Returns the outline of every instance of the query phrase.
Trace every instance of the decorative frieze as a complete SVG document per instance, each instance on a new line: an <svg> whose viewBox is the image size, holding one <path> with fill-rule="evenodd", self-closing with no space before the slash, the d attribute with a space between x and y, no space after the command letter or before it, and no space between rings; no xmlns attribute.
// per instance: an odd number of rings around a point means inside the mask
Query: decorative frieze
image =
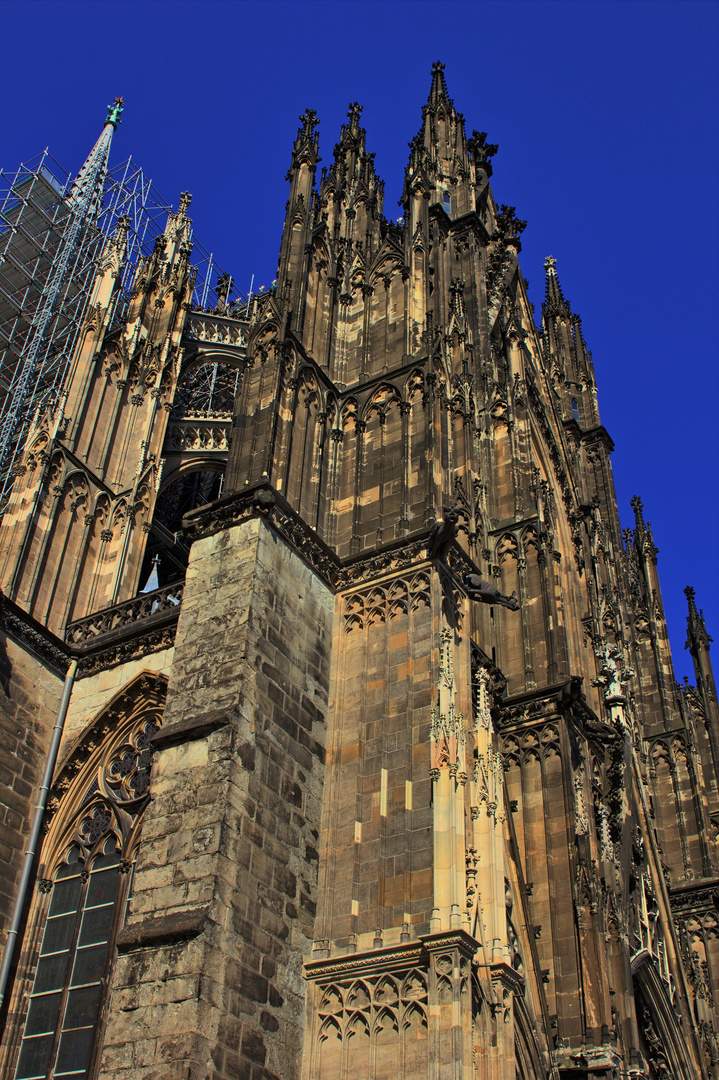
<svg viewBox="0 0 719 1080"><path fill-rule="evenodd" d="M421 605L430 606L430 571L426 569L410 575L396 578L382 584L376 584L354 592L344 598L344 626L347 633L355 629L361 629L378 622L384 622L415 609Z"/></svg>
<svg viewBox="0 0 719 1080"><path fill-rule="evenodd" d="M193 312L188 320L185 330L185 335L200 342L217 345L229 345L245 349L247 344L247 339L249 324L244 320L216 315Z"/></svg>
<svg viewBox="0 0 719 1080"><path fill-rule="evenodd" d="M192 451L206 453L228 453L230 424L228 418L223 422L215 418L197 418L170 423L167 430L163 454Z"/></svg>

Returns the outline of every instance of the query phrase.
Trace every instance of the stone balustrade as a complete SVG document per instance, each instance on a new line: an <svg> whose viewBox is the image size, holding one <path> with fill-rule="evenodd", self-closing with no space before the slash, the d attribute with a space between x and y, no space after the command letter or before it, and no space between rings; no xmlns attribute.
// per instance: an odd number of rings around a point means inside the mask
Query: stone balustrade
<svg viewBox="0 0 719 1080"><path fill-rule="evenodd" d="M193 312L189 317L186 329L187 336L203 342L215 344L230 345L245 348L247 343L248 323L243 320L226 316Z"/></svg>
<svg viewBox="0 0 719 1080"><path fill-rule="evenodd" d="M104 635L128 629L142 628L138 625L154 616L173 613L179 608L183 591L183 582L178 582L138 596L68 624L65 634L65 643L76 646L87 645Z"/></svg>
<svg viewBox="0 0 719 1080"><path fill-rule="evenodd" d="M226 414L205 415L201 414L189 415L170 421L167 429L163 455L185 451L194 451L227 453L229 446L230 417Z"/></svg>

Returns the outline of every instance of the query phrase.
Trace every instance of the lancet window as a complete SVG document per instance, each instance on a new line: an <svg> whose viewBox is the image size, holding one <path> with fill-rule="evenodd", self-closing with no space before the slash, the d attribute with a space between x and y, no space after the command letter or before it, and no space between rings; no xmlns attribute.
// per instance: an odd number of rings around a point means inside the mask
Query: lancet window
<svg viewBox="0 0 719 1080"><path fill-rule="evenodd" d="M111 981L116 937L125 920L142 817L148 801L153 735L160 727L166 686L164 678L145 672L105 708L79 740L56 779L48 806L49 827L42 852L39 879L10 1011L18 1021L19 1054L10 1075L16 1080L39 1080L48 1076L64 1080L88 1080L96 1074L104 1010Z"/></svg>
<svg viewBox="0 0 719 1080"><path fill-rule="evenodd" d="M120 854L114 834L101 844L90 861L86 862L79 846L73 845L55 876L15 1079L45 1078L50 1067L54 1065L53 1076L74 1080L87 1077L90 1063L104 977L107 973L113 928L121 921L125 889L121 881Z"/></svg>
<svg viewBox="0 0 719 1080"><path fill-rule="evenodd" d="M181 529L182 517L194 509L219 497L222 489L223 473L222 468L203 467L199 469L182 473L165 488L158 498L154 518L169 531L174 533Z"/></svg>

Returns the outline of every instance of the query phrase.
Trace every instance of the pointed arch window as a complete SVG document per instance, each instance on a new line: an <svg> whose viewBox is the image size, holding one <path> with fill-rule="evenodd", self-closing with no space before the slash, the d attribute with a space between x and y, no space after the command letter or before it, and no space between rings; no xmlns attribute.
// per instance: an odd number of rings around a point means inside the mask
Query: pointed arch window
<svg viewBox="0 0 719 1080"><path fill-rule="evenodd" d="M87 1077L110 956L110 945L124 912L126 888L121 880L122 867L116 838L114 834L99 846L90 861L86 862L78 845L73 845L55 876L16 1073L16 1080L45 1077L51 1067L54 1077L75 1080Z"/></svg>
<svg viewBox="0 0 719 1080"><path fill-rule="evenodd" d="M152 737L161 724L167 680L149 671L138 677L97 716L81 737L58 774L48 800L48 832L42 849L37 890L28 921L28 930L10 1005L10 1015L16 1018L18 1046L4 1074L16 1080L39 1080L48 1076L62 1080L91 1080L99 1063L104 1006L111 983L116 937L125 920L143 812L148 804Z"/></svg>
<svg viewBox="0 0 719 1080"><path fill-rule="evenodd" d="M575 422L579 423L580 416L579 411L578 403L576 399L572 398L571 401L571 408L572 416Z"/></svg>

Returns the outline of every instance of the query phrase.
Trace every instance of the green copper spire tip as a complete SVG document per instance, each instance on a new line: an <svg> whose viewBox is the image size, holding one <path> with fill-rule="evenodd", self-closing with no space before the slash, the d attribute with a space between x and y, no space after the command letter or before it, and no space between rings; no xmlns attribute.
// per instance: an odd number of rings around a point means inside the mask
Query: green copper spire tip
<svg viewBox="0 0 719 1080"><path fill-rule="evenodd" d="M121 121L124 107L124 99L121 97L117 97L112 104L107 107L108 111L105 124L111 123L116 129Z"/></svg>

